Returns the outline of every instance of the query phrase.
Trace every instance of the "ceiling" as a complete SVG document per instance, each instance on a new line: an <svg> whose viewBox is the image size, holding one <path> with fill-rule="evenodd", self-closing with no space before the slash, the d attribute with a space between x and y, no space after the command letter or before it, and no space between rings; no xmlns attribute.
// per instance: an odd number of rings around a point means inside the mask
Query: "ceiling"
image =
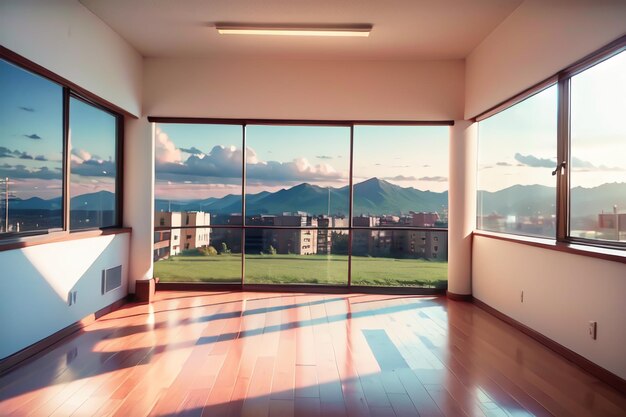
<svg viewBox="0 0 626 417"><path fill-rule="evenodd" d="M453 59L465 57L520 4L523 0L79 0L90 10L124 38L145 57L243 57L258 56L300 59L416 60ZM325 38L257 36L219 36L213 25L217 22L292 24L341 24L368 23L374 26L369 38Z"/></svg>

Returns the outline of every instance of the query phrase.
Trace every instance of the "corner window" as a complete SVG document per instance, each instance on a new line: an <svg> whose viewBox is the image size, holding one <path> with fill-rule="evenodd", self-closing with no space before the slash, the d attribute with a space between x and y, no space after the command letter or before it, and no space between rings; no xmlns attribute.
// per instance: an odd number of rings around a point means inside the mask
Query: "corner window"
<svg viewBox="0 0 626 417"><path fill-rule="evenodd" d="M626 107L626 38L622 38L533 88L530 93L512 98L509 107L502 105L478 118L478 159L477 228L481 230L550 238L560 242L619 248L626 247L626 128L623 121Z"/></svg>
<svg viewBox="0 0 626 417"><path fill-rule="evenodd" d="M552 172L556 166L557 148L557 85L552 85L544 90L480 122L478 126L478 166L477 225L478 229L506 233L554 238L556 233L556 182Z"/></svg>
<svg viewBox="0 0 626 417"><path fill-rule="evenodd" d="M70 183L70 230L110 227L118 224L117 215L117 120L116 116L72 96L70 100L70 131L69 135L70 149L71 172Z"/></svg>
<svg viewBox="0 0 626 417"><path fill-rule="evenodd" d="M119 125L123 117L81 97L54 75L56 82L4 59L0 59L0 241L53 232L63 232L119 226L121 222L119 198L120 191L118 150L121 144ZM25 67L34 68L35 64L22 63Z"/></svg>
<svg viewBox="0 0 626 417"><path fill-rule="evenodd" d="M0 61L0 239L17 235L44 233L63 229L63 89L60 85L27 71L4 60Z"/></svg>
<svg viewBox="0 0 626 417"><path fill-rule="evenodd" d="M569 235L573 238L580 238L605 241L626 241L626 125L623 120L626 113L626 52L622 52L572 77L570 86L571 108L570 119L571 143L569 176L570 190L570 208Z"/></svg>

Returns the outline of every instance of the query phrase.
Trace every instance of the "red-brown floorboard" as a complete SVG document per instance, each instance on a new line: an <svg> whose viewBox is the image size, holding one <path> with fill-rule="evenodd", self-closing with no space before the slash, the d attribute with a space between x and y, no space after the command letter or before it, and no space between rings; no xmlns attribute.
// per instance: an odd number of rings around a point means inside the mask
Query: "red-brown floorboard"
<svg viewBox="0 0 626 417"><path fill-rule="evenodd" d="M162 291L151 305L129 304L95 321L81 332L65 339L36 359L0 378L0 416L187 416L330 417L334 416L487 417L527 416L626 417L626 397L526 335L470 303L449 301L445 298L389 295L226 292L184 292Z"/></svg>

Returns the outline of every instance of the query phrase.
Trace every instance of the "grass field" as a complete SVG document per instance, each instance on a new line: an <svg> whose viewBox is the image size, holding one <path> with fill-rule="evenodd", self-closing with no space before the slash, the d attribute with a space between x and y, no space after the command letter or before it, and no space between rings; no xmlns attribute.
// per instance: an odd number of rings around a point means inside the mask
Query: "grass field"
<svg viewBox="0 0 626 417"><path fill-rule="evenodd" d="M340 255L246 255L246 284L277 284L275 283L346 285L348 273L348 257ZM402 259L362 257L352 256L352 284L357 285L396 286L412 286L445 288L447 284L447 262L436 262L417 259ZM154 266L154 274L164 282L239 282L241 273L241 255L219 255L217 256L176 256L156 262Z"/></svg>

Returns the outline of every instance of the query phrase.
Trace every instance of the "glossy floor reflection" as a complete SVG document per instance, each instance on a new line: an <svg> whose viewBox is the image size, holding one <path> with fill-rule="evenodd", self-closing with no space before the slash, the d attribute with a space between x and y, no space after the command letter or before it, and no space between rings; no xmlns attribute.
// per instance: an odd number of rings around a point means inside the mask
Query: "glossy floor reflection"
<svg viewBox="0 0 626 417"><path fill-rule="evenodd" d="M626 398L551 351L471 304L448 301L444 298L359 294L343 295L223 292L219 293L159 292L154 305L129 305L96 321L81 333L67 339L37 359L0 378L0 415L75 416L239 416L486 416L625 416Z"/></svg>

